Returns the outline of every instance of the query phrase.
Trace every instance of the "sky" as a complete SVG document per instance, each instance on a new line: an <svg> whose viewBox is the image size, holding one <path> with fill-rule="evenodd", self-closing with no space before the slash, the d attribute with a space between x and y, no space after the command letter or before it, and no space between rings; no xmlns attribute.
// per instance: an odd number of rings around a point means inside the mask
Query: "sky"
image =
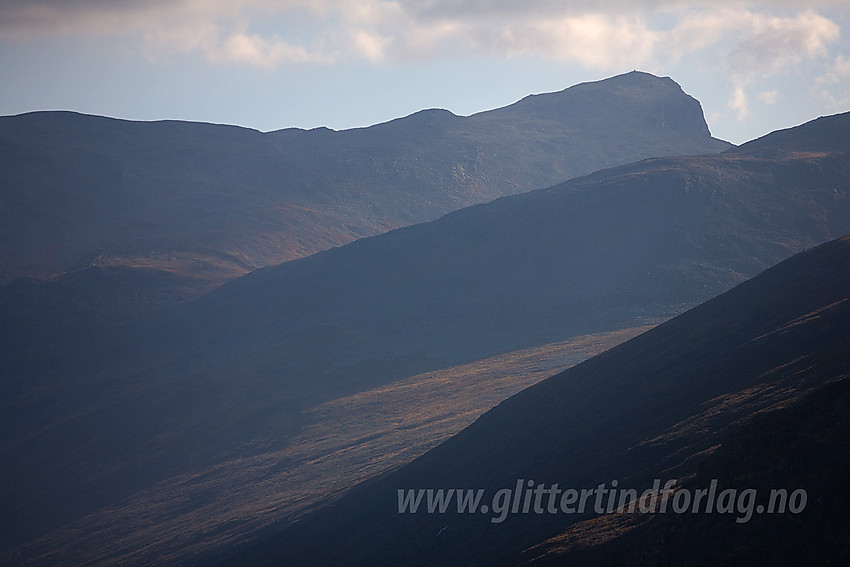
<svg viewBox="0 0 850 567"><path fill-rule="evenodd" d="M177 119L240 125L265 131L289 127L347 129L383 122L427 108L445 108L461 116L506 105L529 94L558 91L578 83L599 80L636 69L671 78L701 102L709 127L715 136L736 144L822 116L850 110L850 1L728 1L703 3L672 0L521 0L0 0L0 115L59 109L137 120Z"/></svg>

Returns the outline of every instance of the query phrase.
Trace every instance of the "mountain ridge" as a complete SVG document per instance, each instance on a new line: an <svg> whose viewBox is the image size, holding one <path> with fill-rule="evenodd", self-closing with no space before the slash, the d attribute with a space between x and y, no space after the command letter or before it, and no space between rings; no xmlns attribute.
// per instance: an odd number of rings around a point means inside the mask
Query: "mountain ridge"
<svg viewBox="0 0 850 567"><path fill-rule="evenodd" d="M0 531L8 547L40 537L54 543L57 529L92 514L111 522L110 506L186 474L216 470L225 454L233 467L282 458L296 439L311 430L312 408L403 379L496 354L588 334L657 323L723 291L803 248L850 231L846 180L850 174L846 137L837 137L829 154L766 158L729 154L652 159L592 174L551 188L504 198L249 274L146 321L132 321L91 334L66 332L60 339L42 341L31 317L4 310L4 323L21 342L4 342L0 362L4 375L0 421L6 439L0 446L0 462L17 464L0 470L0 500L12 516ZM191 489L186 505L210 510L209 521L227 532L245 527L204 484ZM67 324L57 312L44 323L59 331ZM181 518L182 508L164 507ZM151 535L160 545L168 535Z"/></svg>
<svg viewBox="0 0 850 567"><path fill-rule="evenodd" d="M169 120L140 122L61 111L44 111L0 118L0 181L3 185L0 219L16 239L0 242L0 283L22 276L45 276L60 273L97 250L105 250L128 266L162 267L172 271L191 268L193 254L203 261L211 261L204 249L232 257L234 270L244 263L251 269L299 257L397 227L433 219L456 208L549 185L602 167L656 155L721 151L730 145L712 138L707 130L643 132L648 113L657 105L700 116L691 119L705 123L699 103L664 81L647 76L642 92L623 93L616 86L623 78L613 78L591 88L612 91L607 104L581 94L588 86L553 93L561 107L586 106L568 121L539 112L498 109L463 117L439 110L427 110L368 127L336 131L330 129L258 131L237 126ZM156 250L170 251L189 260L163 265ZM587 114L593 114L599 123L587 124ZM680 108L672 103L680 99L688 101Z"/></svg>

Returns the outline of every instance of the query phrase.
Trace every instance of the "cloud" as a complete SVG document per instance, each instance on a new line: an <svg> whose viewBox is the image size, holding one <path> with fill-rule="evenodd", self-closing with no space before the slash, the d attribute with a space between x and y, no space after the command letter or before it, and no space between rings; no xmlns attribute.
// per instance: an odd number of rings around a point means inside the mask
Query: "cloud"
<svg viewBox="0 0 850 567"><path fill-rule="evenodd" d="M350 39L351 51L360 57L373 61L383 61L386 57L386 50L391 41L388 37L362 30L352 30L349 35Z"/></svg>
<svg viewBox="0 0 850 567"><path fill-rule="evenodd" d="M850 105L850 56L839 55L834 60L827 72L817 77L811 90L812 95L827 105L830 110L838 112L847 110Z"/></svg>
<svg viewBox="0 0 850 567"><path fill-rule="evenodd" d="M669 32L669 40L664 44L672 46L668 53L673 60L706 51L714 53L714 68L732 88L726 107L734 113L738 122L744 122L752 115L746 90L760 81L778 74L799 72L804 65L824 60L830 45L839 40L839 26L827 18L809 10L782 17L733 6L691 13L682 17ZM764 91L757 96L766 104L774 104L778 98L777 91Z"/></svg>
<svg viewBox="0 0 850 567"><path fill-rule="evenodd" d="M311 56L304 48L288 44L275 36L270 42L255 34L249 35L242 33L234 33L227 38L220 49L209 53L210 58L239 63L245 63L256 66L271 68L277 65L280 61L301 62L310 60Z"/></svg>
<svg viewBox="0 0 850 567"><path fill-rule="evenodd" d="M757 78L767 77L789 68L799 66L802 62L826 55L828 44L838 39L840 30L836 23L809 10L790 18L782 18L756 13L741 14L741 20L736 25L743 27L746 34L743 40L725 56L725 63L729 74L739 82L748 82Z"/></svg>
<svg viewBox="0 0 850 567"><path fill-rule="evenodd" d="M192 0L178 0L171 2L164 0L154 0L147 2L140 0L129 0L117 2L105 2L94 0L6 0L0 7L0 38L17 40L36 39L46 36L68 35L75 36L123 35L128 32L154 28L158 26L170 27L175 24L179 26L190 20L200 23L211 15L217 16L235 13L233 9L226 9L225 3L214 0L206 4Z"/></svg>
<svg viewBox="0 0 850 567"><path fill-rule="evenodd" d="M824 55L828 45L838 37L838 25L811 10L797 11L794 2L735 2L701 5L679 0L615 0L562 2L558 0L450 0L169 0L106 2L99 0L8 0L0 6L0 38L20 41L45 35L142 37L145 54L158 57L173 52L199 52L212 62L251 65L269 68L286 63L329 63L359 59L374 62L399 62L471 55L498 57L529 57L571 62L602 71L632 68L665 67L695 53L730 45L715 59L734 85L743 85ZM842 5L838 2L826 1L820 5ZM781 9L783 16L771 15Z"/></svg>
<svg viewBox="0 0 850 567"><path fill-rule="evenodd" d="M772 105L776 103L778 99L778 91L773 90L771 91L763 91L758 94L758 98L765 104Z"/></svg>
<svg viewBox="0 0 850 567"><path fill-rule="evenodd" d="M473 27L466 32L472 45L494 53L510 56L532 56L579 63L587 67L606 70L620 67L624 65L641 66L651 59L660 35L651 30L641 17L611 16L597 13L581 14L553 18L529 19L525 21L506 23L497 34L479 27Z"/></svg>
<svg viewBox="0 0 850 567"><path fill-rule="evenodd" d="M118 2L105 2L98 0L9 0L0 5L0 40L23 42L50 38L83 38L116 37L127 40L140 40L140 51L146 56L156 58L172 53L201 52L212 62L228 62L271 67L282 61L306 62L310 57L303 48L288 43L276 35L268 37L246 32L250 22L270 10L306 8L309 2L296 0L287 2L203 0L126 0Z"/></svg>
<svg viewBox="0 0 850 567"><path fill-rule="evenodd" d="M727 107L736 113L736 117L739 122L745 121L750 115L747 97L743 87L740 86L735 88L732 95L727 104Z"/></svg>
<svg viewBox="0 0 850 567"><path fill-rule="evenodd" d="M556 13L614 13L624 15L630 15L661 11L678 12L716 7L717 3L708 1L696 2L692 0L571 0L567 2L560 0L525 0L521 3L514 0L398 0L397 2L408 13L415 14L417 19L442 19L446 18L463 19L485 18L510 19L530 17L549 17ZM743 1L729 0L723 5L757 10L764 9L799 9L801 3L797 0L751 0ZM835 7L840 8L846 7L846 0L820 0L806 4L823 8Z"/></svg>

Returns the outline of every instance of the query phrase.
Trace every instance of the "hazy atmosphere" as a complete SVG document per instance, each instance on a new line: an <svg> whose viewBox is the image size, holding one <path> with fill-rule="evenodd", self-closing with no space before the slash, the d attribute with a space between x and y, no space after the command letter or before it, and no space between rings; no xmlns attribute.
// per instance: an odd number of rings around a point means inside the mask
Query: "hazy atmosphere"
<svg viewBox="0 0 850 567"><path fill-rule="evenodd" d="M0 567L108 565L195 566L605 566L845 565L850 552L850 12L848 3L506 0L235 0L0 0L0 535Z"/></svg>
<svg viewBox="0 0 850 567"><path fill-rule="evenodd" d="M713 135L737 143L817 117L843 111L850 103L850 18L845 1L795 2L741 2L620 1L584 2L477 0L456 1L310 0L175 1L9 0L0 4L0 72L6 79L0 93L0 114L7 115L37 110L60 109L138 120L173 119L235 124L266 131L289 127L342 129L365 126L436 106L463 115L506 105L530 93L548 92L636 69L675 79L685 91L701 101Z"/></svg>

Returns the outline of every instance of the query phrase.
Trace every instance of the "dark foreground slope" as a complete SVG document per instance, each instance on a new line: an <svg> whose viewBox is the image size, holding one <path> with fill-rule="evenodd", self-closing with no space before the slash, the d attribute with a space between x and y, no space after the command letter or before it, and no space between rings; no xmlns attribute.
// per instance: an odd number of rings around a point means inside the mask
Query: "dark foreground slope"
<svg viewBox="0 0 850 567"><path fill-rule="evenodd" d="M353 491L335 505L285 529L230 562L318 565L510 565L542 555L546 564L587 560L589 564L620 564L615 553L588 558L587 554L558 555L554 539L548 543L549 556L536 546L586 516L564 513L510 513L502 523L493 523L494 513L458 514L453 506L445 513L398 514L398 488L484 488L487 505L497 489L513 489L519 478L564 488L591 488L617 480L620 487L649 488L653 480L682 479L702 469L686 487L707 488L712 478L720 479L720 488L808 490L814 500L808 512L757 516L751 525L735 522L744 512L670 518L659 514L652 524L619 546L620 558L640 564L728 564L729 560L765 559L757 546L774 541L773 529L792 538L788 556L771 552L771 564L789 565L803 559L838 559L830 554L847 552L846 534L817 515L823 513L846 525L847 492L840 477L847 468L848 422L843 412L850 366L850 236L792 257L728 292L644 334L509 398L456 436L402 469ZM565 547L581 535L587 548L616 536L591 526L559 541ZM707 549L712 559L704 562L691 555ZM779 413L771 412L809 395L806 400Z"/></svg>
<svg viewBox="0 0 850 567"><path fill-rule="evenodd" d="M718 514L648 514L638 521L621 514L615 514L594 522L586 522L525 552L526 563L537 566L559 565L588 566L620 565L635 566L686 565L699 566L752 565L792 566L801 565L846 565L850 559L850 523L847 512L850 495L846 480L850 471L850 379L846 374L785 407L749 419L725 438L719 448L699 466L697 474L683 482L681 487L692 494L716 481L718 494L727 489L756 489L762 498L751 503L741 499L741 510L734 513L743 520L751 514L748 522L729 521L729 516ZM793 501L776 498L773 515L766 515L770 492L777 488L790 497L796 491L805 490L805 509L789 514L789 502L799 505L803 502L799 495ZM785 513L779 514L780 505L784 505ZM759 505L766 506L759 514Z"/></svg>
<svg viewBox="0 0 850 567"><path fill-rule="evenodd" d="M429 110L373 127L342 131L289 129L266 133L230 126L171 121L134 122L63 112L40 112L0 118L0 284L19 276L45 276L80 267L118 265L166 269L217 283L257 267L275 264L390 229L432 219L464 206L547 186L591 171L654 156L720 152L730 145L711 138L699 104L671 80L638 72L576 86L560 92L528 97L508 107L463 118L442 110Z"/></svg>
<svg viewBox="0 0 850 567"><path fill-rule="evenodd" d="M591 333L639 325L669 317L728 289L795 252L850 232L848 136L832 136L830 148L763 157L734 152L711 156L659 158L600 172L548 189L505 198L452 213L436 221L399 230L255 272L150 320L85 335L65 326L62 316L31 321L24 309L6 309L2 328L16 333L0 352L3 376L0 409L0 508L8 511L0 530L3 546L14 547L44 536L42 549L53 550L55 530L88 515L103 512L175 478L199 479L226 461L243 469L259 455L284 472L291 462L277 455L313 424L312 407L424 372L508 351ZM187 482L183 500L159 503L157 512L174 518L189 510L208 510L214 526L201 529L189 522L181 526L193 541L205 543L211 532L229 534L250 519L227 507L218 494ZM821 120L818 125L848 132L848 114ZM153 533L141 545L154 556L163 533ZM322 486L300 498L312 501L326 495ZM273 507L259 521L270 522L284 513ZM287 487L270 485L261 500ZM352 460L339 466L357 468L361 464ZM98 521L114 526L112 514Z"/></svg>

